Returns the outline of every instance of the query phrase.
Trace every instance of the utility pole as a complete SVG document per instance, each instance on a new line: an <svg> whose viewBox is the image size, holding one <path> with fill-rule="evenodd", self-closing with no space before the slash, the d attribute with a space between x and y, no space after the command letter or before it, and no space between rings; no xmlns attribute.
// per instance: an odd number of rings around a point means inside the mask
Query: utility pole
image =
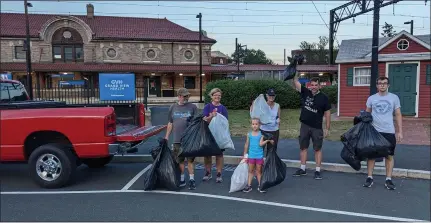
<svg viewBox="0 0 431 223"><path fill-rule="evenodd" d="M380 0L374 0L374 4L373 23L373 27L372 48L372 62L371 67L370 88L370 95L374 95L377 91L376 86L376 82L378 75L379 70L378 69L378 58L379 38L379 27L380 7Z"/></svg>
<svg viewBox="0 0 431 223"><path fill-rule="evenodd" d="M32 7L32 4L27 2L27 0L24 0L25 11L26 27L26 44L25 42L26 48L26 57L27 77L27 88L30 99L31 100L33 100L33 94L32 79L31 72L32 74L31 59L31 55L30 36L29 26L28 13L28 7Z"/></svg>
<svg viewBox="0 0 431 223"><path fill-rule="evenodd" d="M414 21L415 20L410 20L412 21L404 22L404 24L410 24L410 34L413 35Z"/></svg>
<svg viewBox="0 0 431 223"><path fill-rule="evenodd" d="M195 17L198 18L199 18L199 57L200 63L199 61L200 71L199 75L200 77L200 98L199 103L203 103L202 92L202 83L203 85L202 76L203 72L202 61L202 14L200 13Z"/></svg>
<svg viewBox="0 0 431 223"><path fill-rule="evenodd" d="M235 38L235 52L237 67L237 73L239 76L240 71L239 60L239 49L238 38Z"/></svg>
<svg viewBox="0 0 431 223"><path fill-rule="evenodd" d="M286 65L286 49L284 49L284 65Z"/></svg>

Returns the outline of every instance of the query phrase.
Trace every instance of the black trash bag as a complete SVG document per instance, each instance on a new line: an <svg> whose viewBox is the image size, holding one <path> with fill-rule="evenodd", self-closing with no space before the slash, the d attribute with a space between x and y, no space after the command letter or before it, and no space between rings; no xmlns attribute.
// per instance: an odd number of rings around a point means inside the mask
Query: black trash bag
<svg viewBox="0 0 431 223"><path fill-rule="evenodd" d="M214 138L209 128L209 124L203 120L204 115L200 114L191 119L190 124L185 130L181 139L181 144L179 157L198 157L213 156L222 155L222 152Z"/></svg>
<svg viewBox="0 0 431 223"><path fill-rule="evenodd" d="M273 134L266 132L261 131L262 136L263 134L264 140L273 140L274 138Z"/></svg>
<svg viewBox="0 0 431 223"><path fill-rule="evenodd" d="M178 164L175 158L173 153L168 146L168 141L165 139L161 139L159 140L161 151L160 160L159 165L156 171L157 175L157 187L166 189L171 190L175 190L179 189L181 172Z"/></svg>
<svg viewBox="0 0 431 223"><path fill-rule="evenodd" d="M285 163L279 158L275 150L271 148L268 152L265 163L263 167L262 175L261 180L261 189L264 190L275 186L281 183L285 180L287 168Z"/></svg>
<svg viewBox="0 0 431 223"><path fill-rule="evenodd" d="M360 118L361 122L354 126L341 136L341 140L346 147L354 149L354 153L360 160L369 159L373 159L386 157L390 154L391 143L378 132L372 125L372 118L371 113L367 112L362 112L359 118Z"/></svg>
<svg viewBox="0 0 431 223"><path fill-rule="evenodd" d="M160 137L158 146L152 149L151 154L154 160L151 169L144 174L144 190L153 190L158 188L162 188L170 190L175 190L179 189L180 181L180 174L181 174L179 166L171 150L169 149L167 140Z"/></svg>
<svg viewBox="0 0 431 223"><path fill-rule="evenodd" d="M354 151L353 151L346 146L344 146L340 154L341 158L354 169L357 171L359 171L361 168L361 160L355 155Z"/></svg>

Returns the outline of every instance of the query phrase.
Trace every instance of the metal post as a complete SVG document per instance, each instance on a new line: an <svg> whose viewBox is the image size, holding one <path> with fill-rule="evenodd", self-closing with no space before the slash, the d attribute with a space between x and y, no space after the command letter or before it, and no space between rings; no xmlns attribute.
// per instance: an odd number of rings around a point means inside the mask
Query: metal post
<svg viewBox="0 0 431 223"><path fill-rule="evenodd" d="M333 43L334 45L334 25L335 27L334 20L334 13L335 13L332 9L330 12L330 17L329 40L329 65L333 65L334 63L334 51L333 47L334 49Z"/></svg>
<svg viewBox="0 0 431 223"><path fill-rule="evenodd" d="M286 65L286 49L284 49L284 65Z"/></svg>
<svg viewBox="0 0 431 223"><path fill-rule="evenodd" d="M202 15L200 12L197 16L198 19L199 17L199 48L200 70L199 76L200 82L200 98L199 103L203 103L202 92L202 87L203 83L202 78L203 71L202 64Z"/></svg>
<svg viewBox="0 0 431 223"><path fill-rule="evenodd" d="M414 22L415 21L411 20L407 22L404 22L404 24L410 24L410 32L412 36L413 34L413 30Z"/></svg>
<svg viewBox="0 0 431 223"><path fill-rule="evenodd" d="M32 7L31 3L27 3L27 0L24 0L25 11L26 27L26 57L27 77L27 89L29 94L30 100L33 100L33 92L32 79L31 72L32 74L31 61L31 57L30 38L29 24L28 15L28 8L29 6Z"/></svg>
<svg viewBox="0 0 431 223"><path fill-rule="evenodd" d="M374 0L374 7L373 24L373 28L372 49L372 57L370 87L370 95L374 95L377 91L376 86L376 82L378 75L379 70L378 69L378 58L379 38L379 20L380 4L380 0Z"/></svg>

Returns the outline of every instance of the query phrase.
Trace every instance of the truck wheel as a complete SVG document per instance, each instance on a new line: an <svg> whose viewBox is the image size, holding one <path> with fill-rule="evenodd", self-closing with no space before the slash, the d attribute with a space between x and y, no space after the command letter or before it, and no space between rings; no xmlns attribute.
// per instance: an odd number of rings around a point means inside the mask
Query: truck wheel
<svg viewBox="0 0 431 223"><path fill-rule="evenodd" d="M54 143L43 145L35 149L31 154L29 158L30 175L34 179L36 183L45 188L59 188L64 186L70 182L73 178L76 172L77 164L77 160L76 156L72 152L70 147L71 146Z"/></svg>
<svg viewBox="0 0 431 223"><path fill-rule="evenodd" d="M82 159L82 163L83 163L89 167L90 168L99 168L103 167L112 161L113 157L113 155L109 155L111 156L100 158L94 158Z"/></svg>

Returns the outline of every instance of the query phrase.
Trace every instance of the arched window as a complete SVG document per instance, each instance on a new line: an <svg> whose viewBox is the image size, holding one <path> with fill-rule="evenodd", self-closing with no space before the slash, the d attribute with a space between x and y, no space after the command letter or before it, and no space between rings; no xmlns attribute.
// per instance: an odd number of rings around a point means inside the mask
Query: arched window
<svg viewBox="0 0 431 223"><path fill-rule="evenodd" d="M81 36L75 29L71 28L59 28L53 35L52 41L53 53L53 58L54 62L83 62L84 58L83 41Z"/></svg>

